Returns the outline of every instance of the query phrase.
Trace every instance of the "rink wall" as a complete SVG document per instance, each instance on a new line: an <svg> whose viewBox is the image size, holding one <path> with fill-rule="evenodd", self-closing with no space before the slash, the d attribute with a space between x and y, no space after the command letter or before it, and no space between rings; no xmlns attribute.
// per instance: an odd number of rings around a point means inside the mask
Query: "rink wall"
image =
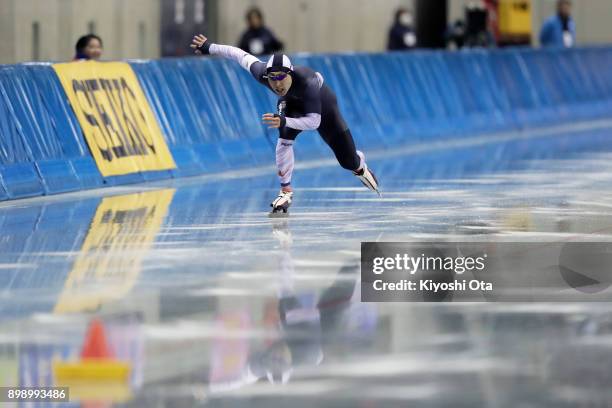
<svg viewBox="0 0 612 408"><path fill-rule="evenodd" d="M93 63L92 78L81 75L81 89L67 76L58 77L57 64L27 64L0 66L0 200L48 194L173 177L189 176L273 164L276 131L267 130L258 120L263 113L275 111L275 97L235 63L211 58L187 58L129 62L135 76L134 84L106 88L105 84L119 84L124 77L106 78L108 63ZM514 49L489 51L392 53L380 54L294 55L294 65L307 65L320 72L337 94L341 109L359 146L371 151L454 142L476 137L490 138L490 145L468 169L475 171L488 160L511 160L525 158L531 142L504 144L492 136L505 132L523 133L554 126L600 121L612 115L612 47L594 47L569 50ZM331 154L317 135L305 134L297 138L296 153L298 159L329 158ZM564 137L556 139L548 134L545 152L550 155L570 148ZM108 171L96 151L103 148L122 156L105 156L111 166L125 160L119 171ZM134 123L140 121L141 130L160 132L160 141L155 147L148 134L140 134ZM151 155L167 148L171 156L143 165ZM448 162L425 165L442 167L453 161L453 155L466 155L465 149L454 152L449 147ZM122 115L134 106L124 101L125 94L141 105L133 112ZM420 168L423 178L440 169ZM503 157L492 157L498 144L504 151ZM606 139L599 128L599 143L608 143ZM143 142L134 141L138 133Z"/></svg>

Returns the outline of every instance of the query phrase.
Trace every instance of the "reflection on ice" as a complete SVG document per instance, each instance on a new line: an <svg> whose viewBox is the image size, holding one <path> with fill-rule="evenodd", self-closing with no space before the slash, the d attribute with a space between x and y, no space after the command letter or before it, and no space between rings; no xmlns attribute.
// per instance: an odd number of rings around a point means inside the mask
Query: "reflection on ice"
<svg viewBox="0 0 612 408"><path fill-rule="evenodd" d="M399 158L375 164L385 189L385 200L373 199L370 192L355 188L336 167L298 170L293 211L288 221L270 221L266 216L269 197L276 193L275 175L218 180L189 179L160 183L158 187L109 189L103 197L89 193L0 205L0 385L52 385L51 360L78 356L88 322L95 315L107 322L114 349L136 366L129 406L211 405L256 407L287 406L496 406L605 406L610 404L612 309L608 303L365 304L360 302L359 246L361 241L396 241L457 238L537 241L594 238L608 241L612 231L611 207L612 160L605 153L574 160L550 160L513 166L513 172L495 172L458 179L454 174L413 175Z"/></svg>
<svg viewBox="0 0 612 408"><path fill-rule="evenodd" d="M320 365L328 353L333 355L334 347L348 348L354 343L373 340L376 327L376 313L371 305L360 303L356 289L359 276L358 260L353 260L339 270L333 283L319 294L312 290L304 290L296 287L296 273L292 252L293 237L287 220L273 220L271 233L278 242L278 248L276 252L277 276L273 278L278 284L276 297L269 298L264 304L263 316L258 326L266 327L271 336L258 344L244 339L229 339L225 332L237 327L246 328L254 324L248 311L218 317L218 338L214 340L211 352L211 369L209 377L209 388L212 393L227 392L263 380L273 384L286 384L295 369Z"/></svg>

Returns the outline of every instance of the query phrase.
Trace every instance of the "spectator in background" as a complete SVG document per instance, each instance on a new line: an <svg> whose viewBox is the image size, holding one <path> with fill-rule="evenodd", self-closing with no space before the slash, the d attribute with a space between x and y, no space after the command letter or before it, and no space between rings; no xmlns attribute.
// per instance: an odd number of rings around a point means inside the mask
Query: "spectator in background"
<svg viewBox="0 0 612 408"><path fill-rule="evenodd" d="M463 20L458 19L449 27L446 36L448 45L452 49L459 49L463 48L465 41L466 30L465 23Z"/></svg>
<svg viewBox="0 0 612 408"><path fill-rule="evenodd" d="M496 46L494 37L489 28L489 13L483 1L471 1L465 9L465 30L463 42L463 45L470 48L483 48L492 47Z"/></svg>
<svg viewBox="0 0 612 408"><path fill-rule="evenodd" d="M558 0L557 5L557 14L548 18L543 25L540 34L540 42L543 47L563 47L568 48L574 46L575 43L576 31L574 20L571 16L571 0Z"/></svg>
<svg viewBox="0 0 612 408"><path fill-rule="evenodd" d="M277 39L271 30L264 26L263 16L260 10L254 7L248 10L246 15L246 19L248 26L247 30L243 33L239 42L238 47L247 52L256 56L272 54L283 50L283 43Z"/></svg>
<svg viewBox="0 0 612 408"><path fill-rule="evenodd" d="M101 38L93 34L89 34L79 38L75 46L76 53L74 59L75 60L98 60L101 58L103 50L103 44Z"/></svg>
<svg viewBox="0 0 612 408"><path fill-rule="evenodd" d="M395 20L389 31L388 39L387 50L392 51L402 51L414 49L417 45L417 38L414 29L414 21L412 13L406 9L402 8L398 8L395 14Z"/></svg>

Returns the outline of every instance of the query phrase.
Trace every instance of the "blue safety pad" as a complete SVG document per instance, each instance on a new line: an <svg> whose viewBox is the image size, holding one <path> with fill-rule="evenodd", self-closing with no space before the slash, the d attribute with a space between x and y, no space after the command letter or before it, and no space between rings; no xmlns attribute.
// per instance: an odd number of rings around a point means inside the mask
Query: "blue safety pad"
<svg viewBox="0 0 612 408"><path fill-rule="evenodd" d="M143 173L139 172L135 172L137 173L132 173L123 175L113 176L104 177L104 186L113 186L127 184L132 184L144 182L145 180Z"/></svg>
<svg viewBox="0 0 612 408"><path fill-rule="evenodd" d="M229 161L226 159L223 151L217 143L201 143L193 146L193 150L198 160L207 171L214 172L218 172L230 169Z"/></svg>
<svg viewBox="0 0 612 408"><path fill-rule="evenodd" d="M194 176L205 172L205 167L204 165L191 146L172 146L170 149L175 162L177 166L177 169L173 170L173 174L177 177L186 176Z"/></svg>
<svg viewBox="0 0 612 408"><path fill-rule="evenodd" d="M10 199L22 198L40 195L44 194L44 188L38 172L33 163L29 162L24 163L18 163L6 165L0 165L0 176L2 179L7 194Z"/></svg>
<svg viewBox="0 0 612 408"><path fill-rule="evenodd" d="M40 160L34 163L42 181L45 193L50 194L66 192L78 190L81 188L81 184L70 161L63 159L53 159L49 160Z"/></svg>
<svg viewBox="0 0 612 408"><path fill-rule="evenodd" d="M0 201L6 200L10 198L9 197L4 186L4 182L1 176L1 172L0 175Z"/></svg>
<svg viewBox="0 0 612 408"><path fill-rule="evenodd" d="M171 170L158 170L156 171L151 171L141 172L142 176L145 181L151 181L162 180L172 178L174 177L174 172Z"/></svg>
<svg viewBox="0 0 612 408"><path fill-rule="evenodd" d="M57 77L49 64L20 64L0 67L0 129L2 136L0 143L0 159L6 191L11 198L71 191L94 185L80 180L70 160L89 157L89 151L86 145L80 128Z"/></svg>
<svg viewBox="0 0 612 408"><path fill-rule="evenodd" d="M95 162L92 156L85 156L72 159L69 160L77 176L82 189L98 188L103 186L104 182Z"/></svg>
<svg viewBox="0 0 612 408"><path fill-rule="evenodd" d="M24 65L25 71L28 75L28 77L34 84L40 96L44 109L48 114L51 125L54 132L54 136L59 140L62 152L62 157L85 157L90 155L88 146L83 136L82 130L78 121L70 105L67 100L67 97L61 84L50 64L46 63L38 63Z"/></svg>

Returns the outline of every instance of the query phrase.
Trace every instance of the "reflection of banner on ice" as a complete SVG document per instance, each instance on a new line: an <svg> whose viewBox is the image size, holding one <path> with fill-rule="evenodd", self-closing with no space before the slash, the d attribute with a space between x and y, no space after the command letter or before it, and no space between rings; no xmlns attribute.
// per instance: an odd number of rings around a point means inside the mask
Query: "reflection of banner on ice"
<svg viewBox="0 0 612 408"><path fill-rule="evenodd" d="M13 345L0 345L0 387L18 386L18 370L17 347Z"/></svg>
<svg viewBox="0 0 612 408"><path fill-rule="evenodd" d="M128 293L135 283L141 270L141 264L163 221L174 194L174 189L162 190L104 198L99 205L80 253L68 277L54 311L60 313L94 310L104 303L115 299L119 299Z"/></svg>
<svg viewBox="0 0 612 408"><path fill-rule="evenodd" d="M82 128L90 149L99 169L103 176L122 175L142 171L165 170L175 168L175 163L164 140L157 122L134 73L128 64L119 62L105 63L88 61L57 64L53 65Z"/></svg>

